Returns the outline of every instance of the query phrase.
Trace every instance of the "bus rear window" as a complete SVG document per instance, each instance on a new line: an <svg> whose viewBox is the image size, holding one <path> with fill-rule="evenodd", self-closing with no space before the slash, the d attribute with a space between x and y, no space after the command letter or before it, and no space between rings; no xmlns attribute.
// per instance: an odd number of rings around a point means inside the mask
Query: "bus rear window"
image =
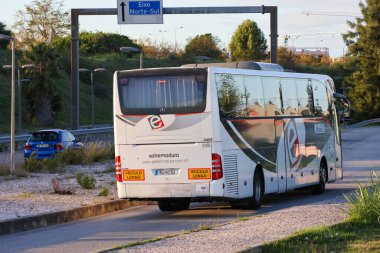
<svg viewBox="0 0 380 253"><path fill-rule="evenodd" d="M119 78L119 95L121 110L123 114L173 114L196 113L202 112L205 110L206 102L206 85L204 76L143 76L141 77L131 77Z"/></svg>

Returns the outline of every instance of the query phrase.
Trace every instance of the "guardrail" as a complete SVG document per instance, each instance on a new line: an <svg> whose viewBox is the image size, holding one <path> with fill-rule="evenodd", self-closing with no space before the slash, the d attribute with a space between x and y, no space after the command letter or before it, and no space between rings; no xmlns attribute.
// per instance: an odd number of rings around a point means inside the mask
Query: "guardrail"
<svg viewBox="0 0 380 253"><path fill-rule="evenodd" d="M108 144L113 144L113 127L102 127L98 128L93 128L74 130L70 131L74 136L80 139L83 143L89 142L102 141ZM30 136L30 134L20 134L15 136L16 148L16 149L20 148L20 143L22 147L23 147L25 143ZM9 148L11 140L10 136L0 136L0 143L2 147L0 151L4 151L9 150Z"/></svg>
<svg viewBox="0 0 380 253"><path fill-rule="evenodd" d="M376 119L372 119L360 122L346 127L347 128L356 128L371 124L373 124L380 123L380 118L374 118Z"/></svg>

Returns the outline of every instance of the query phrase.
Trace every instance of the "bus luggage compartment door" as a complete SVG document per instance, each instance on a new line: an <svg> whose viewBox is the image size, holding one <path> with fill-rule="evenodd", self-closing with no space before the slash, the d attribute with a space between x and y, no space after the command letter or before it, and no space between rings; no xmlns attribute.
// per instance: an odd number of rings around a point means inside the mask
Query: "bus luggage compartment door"
<svg viewBox="0 0 380 253"><path fill-rule="evenodd" d="M185 143L183 144L165 144L143 145L121 145L120 148L122 173L124 183L139 184L192 184L210 182L212 175L212 164L211 143ZM128 177L134 170L144 174L139 178Z"/></svg>

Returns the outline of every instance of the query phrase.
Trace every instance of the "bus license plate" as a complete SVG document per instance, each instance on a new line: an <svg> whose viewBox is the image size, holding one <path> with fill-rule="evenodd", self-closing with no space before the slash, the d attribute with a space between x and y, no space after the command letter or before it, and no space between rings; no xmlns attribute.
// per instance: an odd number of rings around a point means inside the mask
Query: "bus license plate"
<svg viewBox="0 0 380 253"><path fill-rule="evenodd" d="M168 168L164 169L154 169L153 172L155 176L159 176L164 175L162 176L171 175L178 175L178 173L179 169L175 168Z"/></svg>
<svg viewBox="0 0 380 253"><path fill-rule="evenodd" d="M123 181L144 181L145 179L145 174L143 169L133 169L131 170L123 170Z"/></svg>
<svg viewBox="0 0 380 253"><path fill-rule="evenodd" d="M189 168L188 171L188 179L191 180L204 180L211 179L211 169L209 168Z"/></svg>

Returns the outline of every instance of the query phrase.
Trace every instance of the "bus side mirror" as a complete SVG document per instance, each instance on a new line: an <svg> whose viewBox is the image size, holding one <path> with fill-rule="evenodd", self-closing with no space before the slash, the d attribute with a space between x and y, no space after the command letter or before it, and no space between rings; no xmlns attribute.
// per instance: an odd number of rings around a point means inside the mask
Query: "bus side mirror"
<svg viewBox="0 0 380 253"><path fill-rule="evenodd" d="M347 121L349 119L350 115L350 103L348 99L342 94L338 93L333 93L333 96L338 105L338 111L339 117L341 122Z"/></svg>

